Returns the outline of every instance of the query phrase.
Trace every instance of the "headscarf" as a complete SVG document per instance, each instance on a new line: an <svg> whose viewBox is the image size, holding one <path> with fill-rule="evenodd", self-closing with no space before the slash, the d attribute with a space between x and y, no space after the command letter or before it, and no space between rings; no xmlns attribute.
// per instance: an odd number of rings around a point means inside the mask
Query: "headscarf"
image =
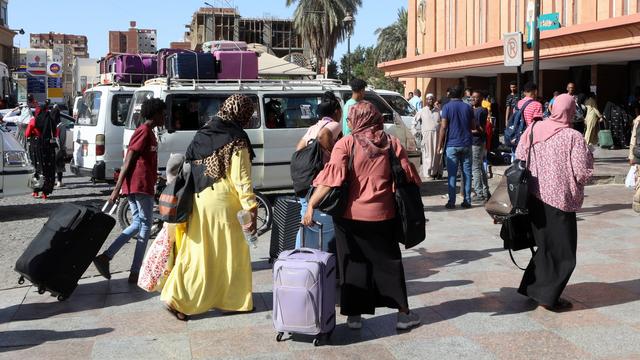
<svg viewBox="0 0 640 360"><path fill-rule="evenodd" d="M434 94L430 93L428 93L425 98L432 98L436 99L435 98Z"/></svg>
<svg viewBox="0 0 640 360"><path fill-rule="evenodd" d="M186 152L186 160L192 162L192 173L194 177L196 192L200 192L205 188L212 185L225 176L227 171L230 167L232 155L239 149L247 149L252 160L255 156L248 135L242 128L250 119L254 111L254 105L250 98L239 94L234 94L225 101L216 115L196 133Z"/></svg>
<svg viewBox="0 0 640 360"><path fill-rule="evenodd" d="M567 94L561 94L555 98L554 104L552 108L550 117L543 121L540 121L536 123L533 135L533 144L539 143L545 141L565 128L570 128L570 123L575 114L576 108L574 97ZM530 142L529 138L532 130L533 124L531 124L520 137L520 144L526 148L530 147Z"/></svg>
<svg viewBox="0 0 640 360"><path fill-rule="evenodd" d="M350 107L348 117L351 124L351 134L359 145L363 148L370 158L374 158L387 152L389 145L387 135L384 131L383 120L383 116L373 104L367 101L363 100Z"/></svg>

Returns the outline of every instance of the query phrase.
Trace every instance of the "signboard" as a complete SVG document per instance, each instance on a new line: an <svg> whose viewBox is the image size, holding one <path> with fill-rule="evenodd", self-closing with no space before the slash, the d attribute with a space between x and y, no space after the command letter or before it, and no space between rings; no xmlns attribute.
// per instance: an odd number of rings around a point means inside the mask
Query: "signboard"
<svg viewBox="0 0 640 360"><path fill-rule="evenodd" d="M529 0L527 4L526 15L526 40L528 47L532 46L534 39L534 30L535 8L535 4L534 0Z"/></svg>
<svg viewBox="0 0 640 360"><path fill-rule="evenodd" d="M540 31L552 30L557 29L561 27L559 17L559 13L555 12L557 13L543 14L538 17L538 25Z"/></svg>
<svg viewBox="0 0 640 360"><path fill-rule="evenodd" d="M28 50L26 58L26 69L29 74L38 76L39 75L46 75L47 71L47 55L46 50Z"/></svg>
<svg viewBox="0 0 640 360"><path fill-rule="evenodd" d="M523 36L521 32L515 32L513 33L505 33L503 36L504 45L503 43L504 51L504 66L522 66L523 62L523 53L522 38Z"/></svg>
<svg viewBox="0 0 640 360"><path fill-rule="evenodd" d="M62 44L55 44L53 45L51 61L53 62L62 63L64 62L64 45Z"/></svg>
<svg viewBox="0 0 640 360"><path fill-rule="evenodd" d="M63 72L62 68L62 64L57 62L50 62L47 67L47 74L50 76L57 77L61 77Z"/></svg>

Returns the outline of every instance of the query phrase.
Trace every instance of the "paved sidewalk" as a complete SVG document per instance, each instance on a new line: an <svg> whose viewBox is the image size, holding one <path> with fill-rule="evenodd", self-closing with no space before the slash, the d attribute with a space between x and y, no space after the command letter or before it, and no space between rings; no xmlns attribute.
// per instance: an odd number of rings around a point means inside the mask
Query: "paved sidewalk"
<svg viewBox="0 0 640 360"><path fill-rule="evenodd" d="M565 293L576 304L573 311L557 315L537 307L514 292L522 274L511 263L497 235L500 227L493 225L481 207L465 210L444 211L444 182L429 182L427 186L428 237L421 248L403 252L411 307L422 317L423 325L409 332L397 333L395 329L395 313L382 309L374 316L366 316L362 331L351 331L345 326L345 317L339 316L332 345L314 348L308 338L299 338L277 344L271 320L271 270L264 258L268 252L268 237L263 237L258 249L253 252L255 313L226 316L215 311L199 316L187 323L178 321L164 311L156 294L148 294L126 283L127 272L116 274L110 282L98 277L83 279L75 294L66 302L58 302L52 297L38 294L31 286L0 291L0 359L190 359L217 359L236 358L269 359L592 359L640 359L640 255L639 216L630 210L631 193L619 185L588 186L585 208L579 215L578 266ZM521 252L515 256L524 265L527 260L527 253Z"/></svg>

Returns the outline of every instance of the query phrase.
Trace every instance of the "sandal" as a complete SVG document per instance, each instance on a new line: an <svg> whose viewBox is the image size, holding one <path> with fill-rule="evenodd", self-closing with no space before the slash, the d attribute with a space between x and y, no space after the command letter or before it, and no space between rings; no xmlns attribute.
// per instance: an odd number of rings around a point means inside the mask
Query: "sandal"
<svg viewBox="0 0 640 360"><path fill-rule="evenodd" d="M189 320L189 316L178 311L168 306L166 306L165 309L169 312L174 316L175 316L177 320L183 321L187 321Z"/></svg>

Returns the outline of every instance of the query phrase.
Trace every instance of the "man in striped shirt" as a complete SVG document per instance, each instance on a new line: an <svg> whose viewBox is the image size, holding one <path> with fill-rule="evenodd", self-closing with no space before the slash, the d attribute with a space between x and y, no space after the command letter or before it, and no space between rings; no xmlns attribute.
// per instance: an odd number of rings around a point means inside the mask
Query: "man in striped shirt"
<svg viewBox="0 0 640 360"><path fill-rule="evenodd" d="M517 107L518 109L522 109L525 104L529 101L531 101L524 110L522 115L527 127L534 121L538 121L543 119L543 107L541 103L536 100L538 91L536 83L531 82L527 82L524 86L524 93L525 97L518 102Z"/></svg>

